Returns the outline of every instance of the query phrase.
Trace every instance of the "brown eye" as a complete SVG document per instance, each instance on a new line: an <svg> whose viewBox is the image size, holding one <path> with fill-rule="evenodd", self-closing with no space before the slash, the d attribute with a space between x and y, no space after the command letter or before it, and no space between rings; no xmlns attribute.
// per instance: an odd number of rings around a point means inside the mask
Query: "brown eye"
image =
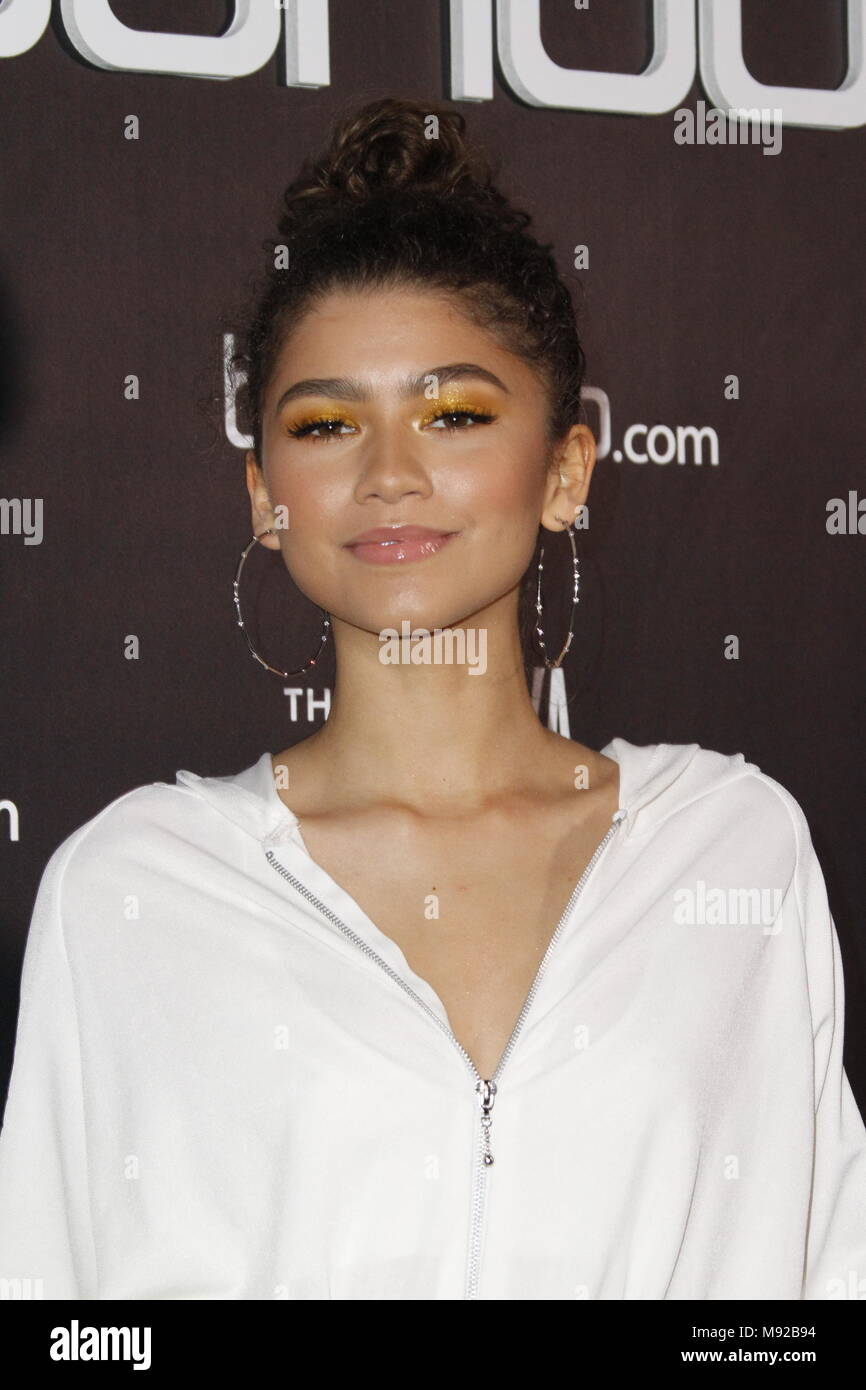
<svg viewBox="0 0 866 1390"><path fill-rule="evenodd" d="M429 423L436 426L441 423L443 428L449 431L464 427L456 425L456 420L472 420L483 424L491 422L495 417L488 413L465 410L444 411Z"/></svg>
<svg viewBox="0 0 866 1390"><path fill-rule="evenodd" d="M296 426L289 428L286 432L290 437L298 439L308 437L317 442L322 439L334 438L339 437L340 427L348 423L340 417L321 417L314 420L305 422ZM318 430L325 431L317 435L312 432ZM333 425L337 429L330 429Z"/></svg>

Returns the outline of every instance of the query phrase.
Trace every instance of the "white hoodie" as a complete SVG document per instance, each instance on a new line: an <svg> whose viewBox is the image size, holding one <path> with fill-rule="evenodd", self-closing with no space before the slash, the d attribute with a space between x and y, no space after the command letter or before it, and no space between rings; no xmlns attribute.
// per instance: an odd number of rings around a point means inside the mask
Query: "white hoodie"
<svg viewBox="0 0 866 1390"><path fill-rule="evenodd" d="M862 1299L866 1293L866 1131L843 1067L843 971L821 871L799 803L746 759L687 744L637 746L617 737L602 751L621 765L620 810L573 893L500 1063L486 1127L473 1064L453 1036L440 998L344 890L312 859L273 782L269 752L240 774L144 784L119 797L63 841L46 865L28 938L13 1072L0 1145L0 1277L7 1296L92 1299Z"/></svg>

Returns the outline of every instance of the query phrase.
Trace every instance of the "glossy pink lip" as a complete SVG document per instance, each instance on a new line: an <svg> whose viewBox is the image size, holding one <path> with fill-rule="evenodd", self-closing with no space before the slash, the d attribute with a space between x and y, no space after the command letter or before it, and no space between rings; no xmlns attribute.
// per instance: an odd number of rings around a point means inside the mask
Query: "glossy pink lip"
<svg viewBox="0 0 866 1390"><path fill-rule="evenodd" d="M346 544L350 547L360 543L377 542L387 542L399 540L422 540L454 533L448 533L438 530L415 525L405 525L399 524L389 527L377 527L361 533Z"/></svg>
<svg viewBox="0 0 866 1390"><path fill-rule="evenodd" d="M457 532L445 533L417 526L400 526L392 528L379 528L363 533L362 537L347 544L347 548L358 559L371 564L382 565L411 562L431 556L439 551Z"/></svg>

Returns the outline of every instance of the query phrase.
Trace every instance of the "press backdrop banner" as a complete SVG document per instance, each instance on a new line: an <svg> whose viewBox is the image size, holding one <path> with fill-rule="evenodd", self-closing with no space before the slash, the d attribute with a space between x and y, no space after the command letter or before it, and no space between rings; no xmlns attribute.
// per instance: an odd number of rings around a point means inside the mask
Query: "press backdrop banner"
<svg viewBox="0 0 866 1390"><path fill-rule="evenodd" d="M562 682L532 679L540 719L597 749L617 734L637 743L690 742L746 757L789 789L806 811L843 950L847 997L845 1069L866 1110L866 884L863 722L866 517L863 266L866 147L865 0L702 0L466 0L462 3L246 0L7 0L0 4L1 211L0 226L0 389L3 700L0 837L3 874L2 1090L11 1064L22 952L40 873L60 840L126 790L188 770L228 774L311 733L328 716L332 653L307 681L283 682L252 661L233 611L231 581L251 529L242 450L225 358L233 343L232 312L261 265L283 188L338 114L382 94L453 103L500 166L501 187L530 212L575 294L588 364L584 414L600 445L585 531L580 532L581 598ZM272 554L254 554L262 640L272 664L293 670L315 649L322 617Z"/></svg>

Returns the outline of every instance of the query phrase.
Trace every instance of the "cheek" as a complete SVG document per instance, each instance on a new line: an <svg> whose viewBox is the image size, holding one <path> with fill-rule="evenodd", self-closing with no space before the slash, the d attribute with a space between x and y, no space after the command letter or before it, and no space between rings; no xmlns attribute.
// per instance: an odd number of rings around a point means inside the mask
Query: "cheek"
<svg viewBox="0 0 866 1390"><path fill-rule="evenodd" d="M495 457L486 457L475 474L473 487L476 519L490 529L498 538L531 544L537 534L544 494L544 471L542 461L531 451L524 449L498 453Z"/></svg>
<svg viewBox="0 0 866 1390"><path fill-rule="evenodd" d="M469 506L483 505L485 509L492 505L503 512L517 512L541 502L544 483L544 457L534 438L504 430L494 438L466 451L458 447L435 471L435 488L444 494L461 495Z"/></svg>
<svg viewBox="0 0 866 1390"><path fill-rule="evenodd" d="M464 492L457 505L457 514L465 516L468 530L465 574L485 587L484 602L491 601L516 583L531 564L537 541L544 494L543 464L536 455L526 448L519 450L500 451L475 458L473 469L460 473Z"/></svg>
<svg viewBox="0 0 866 1390"><path fill-rule="evenodd" d="M329 483L321 472L317 475L314 469L306 470L286 470L274 476L271 483L271 499L275 508L282 508L288 531L287 539L291 548L301 550L311 549L336 532L339 536L339 516L346 511L343 494L333 480Z"/></svg>

